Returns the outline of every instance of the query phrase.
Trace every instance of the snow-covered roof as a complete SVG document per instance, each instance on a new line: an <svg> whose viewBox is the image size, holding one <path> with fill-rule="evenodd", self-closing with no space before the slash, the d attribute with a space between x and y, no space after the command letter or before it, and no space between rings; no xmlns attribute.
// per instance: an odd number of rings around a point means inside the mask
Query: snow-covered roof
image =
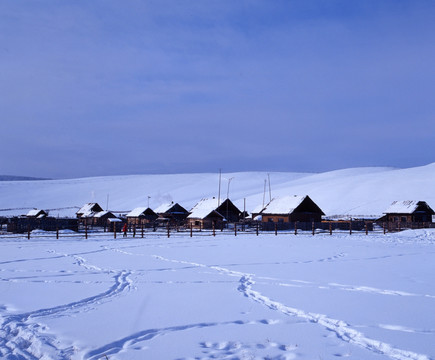
<svg viewBox="0 0 435 360"><path fill-rule="evenodd" d="M385 214L394 213L406 214L410 214L414 212L417 208L419 205L420 201L414 200L406 200L402 201L394 201L389 207L389 208L384 211Z"/></svg>
<svg viewBox="0 0 435 360"><path fill-rule="evenodd" d="M102 211L100 212L95 213L94 217L96 218L100 218L110 213L112 216L113 214L108 211Z"/></svg>
<svg viewBox="0 0 435 360"><path fill-rule="evenodd" d="M137 207L131 211L125 216L130 217L138 217L144 214L145 212L148 208L146 207Z"/></svg>
<svg viewBox="0 0 435 360"><path fill-rule="evenodd" d="M215 211L218 206L218 200L214 198L208 199L207 198L200 201L192 208L191 213L187 218L194 218L203 219L207 217L211 212Z"/></svg>
<svg viewBox="0 0 435 360"><path fill-rule="evenodd" d="M166 213L170 208L174 206L174 202L169 202L171 203L166 203L162 204L155 209L154 212L158 214L162 213Z"/></svg>
<svg viewBox="0 0 435 360"><path fill-rule="evenodd" d="M262 212L264 214L290 214L304 201L307 196L293 195L295 196L291 196L277 197L272 199L265 207Z"/></svg>
<svg viewBox="0 0 435 360"><path fill-rule="evenodd" d="M38 216L41 211L42 211L44 210L37 209L33 209L29 211L26 216L30 217L34 217Z"/></svg>
<svg viewBox="0 0 435 360"><path fill-rule="evenodd" d="M92 210L97 204L99 208L99 205L96 203L88 203L86 204L75 213L78 214L82 214L81 217L89 217L94 215L96 213Z"/></svg>
<svg viewBox="0 0 435 360"><path fill-rule="evenodd" d="M263 204L257 206L252 210L252 214L259 214L265 207L265 205L261 205Z"/></svg>

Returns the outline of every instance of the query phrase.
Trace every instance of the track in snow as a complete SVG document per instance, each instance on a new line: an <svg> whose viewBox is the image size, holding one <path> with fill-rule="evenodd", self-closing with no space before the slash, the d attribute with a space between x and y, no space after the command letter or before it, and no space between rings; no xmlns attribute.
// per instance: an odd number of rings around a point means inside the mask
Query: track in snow
<svg viewBox="0 0 435 360"><path fill-rule="evenodd" d="M46 328L40 321L47 317L67 316L69 314L109 300L118 295L131 288L132 283L129 277L132 272L126 271L121 271L105 270L103 271L113 274L114 284L110 288L103 292L77 301L49 308L46 308L20 314L0 316L0 358L30 360L35 360L43 358L47 358L47 354L56 354L56 358L69 358L75 350L71 348L61 349L58 346L58 341L52 336L45 334ZM103 270L95 266L87 264L86 260L75 255L62 255L65 256L72 256L78 265L89 270Z"/></svg>
<svg viewBox="0 0 435 360"><path fill-rule="evenodd" d="M309 312L291 307L271 299L257 291L253 290L253 286L255 282L253 279L254 275L231 270L222 267L179 260L167 259L163 257L155 255L155 258L165 261L212 269L224 275L235 277L239 277L239 283L238 290L247 297L271 309L282 313L289 316L295 316L323 326L328 330L334 332L339 339L378 354L384 355L396 360L430 360L429 356L405 350L398 349L384 342L368 338L362 333L354 329L344 321L327 317L326 315Z"/></svg>

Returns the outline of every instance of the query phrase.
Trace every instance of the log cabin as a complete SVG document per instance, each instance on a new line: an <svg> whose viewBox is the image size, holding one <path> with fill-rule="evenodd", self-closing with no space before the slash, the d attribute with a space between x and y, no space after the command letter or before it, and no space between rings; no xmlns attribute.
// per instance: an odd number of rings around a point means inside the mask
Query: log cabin
<svg viewBox="0 0 435 360"><path fill-rule="evenodd" d="M384 212L387 223L390 230L405 228L411 228L430 227L432 223L432 217L435 213L433 209L424 201L412 200L407 200L403 201L394 201Z"/></svg>
<svg viewBox="0 0 435 360"><path fill-rule="evenodd" d="M319 207L308 195L302 196L295 195L291 196L277 197L272 199L259 213L258 219L265 223L280 223L303 222L321 222L321 219L324 213Z"/></svg>

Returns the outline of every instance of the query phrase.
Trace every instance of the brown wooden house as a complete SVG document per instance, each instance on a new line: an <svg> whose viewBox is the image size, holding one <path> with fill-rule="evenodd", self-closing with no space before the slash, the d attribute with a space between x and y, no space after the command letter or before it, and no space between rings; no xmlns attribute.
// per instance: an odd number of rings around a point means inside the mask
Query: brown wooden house
<svg viewBox="0 0 435 360"><path fill-rule="evenodd" d="M384 218L387 222L389 230L392 230L404 228L412 228L429 227L432 223L432 217L435 213L433 209L424 201L410 200L405 201L394 201L387 210L384 211L385 216Z"/></svg>
<svg viewBox="0 0 435 360"><path fill-rule="evenodd" d="M234 223L240 221L242 213L233 203L230 199L227 199L221 203L216 209L216 211L223 215L229 224L230 223Z"/></svg>
<svg viewBox="0 0 435 360"><path fill-rule="evenodd" d="M138 207L129 212L126 216L128 225L133 225L150 224L154 223L158 216L151 208L143 207Z"/></svg>
<svg viewBox="0 0 435 360"><path fill-rule="evenodd" d="M180 225L184 223L189 213L186 209L177 203L172 202L170 203L166 203L161 205L153 211L160 217L156 220L158 221L171 224L172 225Z"/></svg>
<svg viewBox="0 0 435 360"><path fill-rule="evenodd" d="M103 211L103 208L97 203L88 203L83 206L83 207L79 209L76 213L77 218L83 218L81 219L88 218L92 218L95 214Z"/></svg>
<svg viewBox="0 0 435 360"><path fill-rule="evenodd" d="M26 215L26 217L31 218L43 218L48 216L48 213L46 211L38 209L31 209Z"/></svg>
<svg viewBox="0 0 435 360"><path fill-rule="evenodd" d="M216 210L218 206L217 199L214 198L210 199L203 199L200 201L191 209L190 214L187 218L187 226L189 227L201 229L210 229L214 227L217 228L221 228L225 220L224 216Z"/></svg>
<svg viewBox="0 0 435 360"><path fill-rule="evenodd" d="M280 223L303 222L321 222L321 219L324 214L317 204L308 196L296 196L287 196L274 198L262 209L257 217L260 220L264 223Z"/></svg>
<svg viewBox="0 0 435 360"><path fill-rule="evenodd" d="M118 218L112 212L108 211L103 211L96 213L92 218L92 225L97 226L104 226L102 227L108 226L108 219L113 219Z"/></svg>

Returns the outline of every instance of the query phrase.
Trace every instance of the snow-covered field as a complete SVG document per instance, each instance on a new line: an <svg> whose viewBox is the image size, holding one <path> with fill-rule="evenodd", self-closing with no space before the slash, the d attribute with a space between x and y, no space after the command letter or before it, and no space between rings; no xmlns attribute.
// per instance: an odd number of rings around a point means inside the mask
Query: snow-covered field
<svg viewBox="0 0 435 360"><path fill-rule="evenodd" d="M178 202L189 211L202 198L218 197L219 174L183 174L115 176L75 179L32 181L0 181L0 216L26 214L30 208L50 210L50 216L73 216L80 207L89 202L97 202L105 209L128 212L137 207L148 206L154 209L164 203L171 201ZM435 209L435 163L424 166L406 169L378 168L380 167L346 169L316 174L306 173L270 173L271 197L291 195L309 195L312 200L317 203L327 216L378 217L396 200L424 200ZM268 174L263 172L222 173L221 200L229 194L230 199L242 210L246 199L246 210L250 212L263 203L263 196L268 203L270 196L268 183L264 195L264 181L268 178Z"/></svg>
<svg viewBox="0 0 435 360"><path fill-rule="evenodd" d="M393 234L357 234L337 233L333 235L287 234L264 234L257 237L253 234L206 236L173 235L169 239L162 234L137 238L92 237L87 240L80 238L3 238L0 243L0 358L9 359L332 359L347 357L354 359L435 359L435 229L407 231Z"/></svg>

